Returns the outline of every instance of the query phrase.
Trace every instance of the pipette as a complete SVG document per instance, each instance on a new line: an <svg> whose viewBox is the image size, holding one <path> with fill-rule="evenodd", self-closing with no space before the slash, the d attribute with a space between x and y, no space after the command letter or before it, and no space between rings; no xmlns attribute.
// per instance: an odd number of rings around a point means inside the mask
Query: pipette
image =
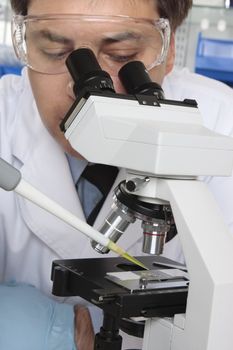
<svg viewBox="0 0 233 350"><path fill-rule="evenodd" d="M89 237L91 239L106 247L110 250L114 252L118 255L135 264L147 270L148 268L142 263L140 261L129 254L123 249L118 245L103 235L91 226L86 223L64 208L54 201L23 179L21 174L19 170L15 168L4 160L0 158L0 187L7 191L14 191L50 213L54 215Z"/></svg>

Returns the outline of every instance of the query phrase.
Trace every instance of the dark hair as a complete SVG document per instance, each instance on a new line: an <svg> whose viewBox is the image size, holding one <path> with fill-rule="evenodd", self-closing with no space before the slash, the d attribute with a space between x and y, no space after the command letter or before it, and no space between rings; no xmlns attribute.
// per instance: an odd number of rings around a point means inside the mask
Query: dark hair
<svg viewBox="0 0 233 350"><path fill-rule="evenodd" d="M193 2L192 0L156 0L156 7L160 17L166 18L169 20L172 31L175 31L176 29L183 21L187 16L190 9L191 9Z"/></svg>
<svg viewBox="0 0 233 350"><path fill-rule="evenodd" d="M13 10L16 14L26 15L27 13L27 9L29 5L30 0L10 0L11 4L11 6Z"/></svg>
<svg viewBox="0 0 233 350"><path fill-rule="evenodd" d="M169 19L172 30L175 31L177 27L181 24L186 17L190 8L192 7L192 0L155 0L157 10L161 17ZM15 13L25 15L27 14L27 9L29 5L30 1L31 0L10 0L11 2L12 9L13 9Z"/></svg>

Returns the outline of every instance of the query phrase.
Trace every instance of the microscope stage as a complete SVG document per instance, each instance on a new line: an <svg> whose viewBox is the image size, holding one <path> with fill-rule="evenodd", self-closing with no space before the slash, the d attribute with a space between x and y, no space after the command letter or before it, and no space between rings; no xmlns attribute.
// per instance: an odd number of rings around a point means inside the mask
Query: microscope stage
<svg viewBox="0 0 233 350"><path fill-rule="evenodd" d="M53 294L59 296L77 296L81 297L104 310L120 318L129 317L170 317L177 313L184 313L186 308L186 303L189 282L187 273L184 266L162 257L148 256L136 257L149 268L149 271L143 270L133 264L129 264L122 258L105 258L62 260L54 261L52 269Z"/></svg>

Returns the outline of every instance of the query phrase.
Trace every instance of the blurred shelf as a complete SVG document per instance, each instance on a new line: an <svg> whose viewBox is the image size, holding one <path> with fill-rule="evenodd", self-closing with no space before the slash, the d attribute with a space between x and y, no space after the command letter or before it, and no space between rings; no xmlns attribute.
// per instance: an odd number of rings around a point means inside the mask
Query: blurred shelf
<svg viewBox="0 0 233 350"><path fill-rule="evenodd" d="M202 6L194 5L187 19L177 31L176 36L177 45L176 46L177 53L176 66L179 67L187 66L191 71L194 71L196 51L199 33L202 33L203 37L222 40L233 40L233 7L229 8L213 6Z"/></svg>

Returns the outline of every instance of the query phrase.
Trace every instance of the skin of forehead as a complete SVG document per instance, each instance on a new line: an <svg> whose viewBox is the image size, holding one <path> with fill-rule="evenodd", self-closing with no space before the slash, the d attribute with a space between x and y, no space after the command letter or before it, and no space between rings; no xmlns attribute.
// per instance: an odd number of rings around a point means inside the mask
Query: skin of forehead
<svg viewBox="0 0 233 350"><path fill-rule="evenodd" d="M119 0L115 1L111 0L59 0L55 1L51 0L31 0L28 9L28 14L31 15L52 14L57 13L63 14L68 13L74 13L94 15L123 15L140 18L141 17L152 19L159 18L159 16L156 10L155 0Z"/></svg>
<svg viewBox="0 0 233 350"><path fill-rule="evenodd" d="M81 13L89 15L92 14L117 15L121 14L133 17L142 17L153 19L158 18L158 15L156 15L155 6L155 0L117 0L117 2L113 2L112 0L58 0L55 2L51 0L32 0L29 9L28 14L36 15L47 14L52 14ZM70 23L69 28L66 28L64 35L66 36L70 36L68 33L76 32L74 27L79 23ZM57 32L55 28L59 25L58 24L53 23L53 32ZM106 22L106 32L110 27ZM94 35L92 28L88 31ZM37 30L39 26L40 26L38 22ZM115 26L111 24L111 28ZM99 27L97 25L96 29Z"/></svg>

